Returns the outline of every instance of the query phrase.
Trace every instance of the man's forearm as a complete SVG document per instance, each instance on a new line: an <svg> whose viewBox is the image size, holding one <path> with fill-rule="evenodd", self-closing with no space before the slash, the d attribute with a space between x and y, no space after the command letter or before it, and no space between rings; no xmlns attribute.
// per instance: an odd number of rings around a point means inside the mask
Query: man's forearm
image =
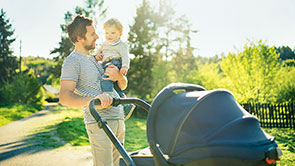
<svg viewBox="0 0 295 166"><path fill-rule="evenodd" d="M82 97L77 95L72 92L68 91L69 92L64 92L60 93L60 103L63 105L73 107L81 107L89 105L90 101L96 97Z"/></svg>

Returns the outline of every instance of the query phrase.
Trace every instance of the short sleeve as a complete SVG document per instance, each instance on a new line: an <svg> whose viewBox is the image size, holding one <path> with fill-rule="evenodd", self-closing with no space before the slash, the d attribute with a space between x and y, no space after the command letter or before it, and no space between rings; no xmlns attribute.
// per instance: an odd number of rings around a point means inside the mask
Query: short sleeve
<svg viewBox="0 0 295 166"><path fill-rule="evenodd" d="M78 80L79 75L80 71L80 66L79 62L77 58L75 58L68 56L70 57L67 57L63 63L61 72L61 76L60 80L72 80L77 82Z"/></svg>

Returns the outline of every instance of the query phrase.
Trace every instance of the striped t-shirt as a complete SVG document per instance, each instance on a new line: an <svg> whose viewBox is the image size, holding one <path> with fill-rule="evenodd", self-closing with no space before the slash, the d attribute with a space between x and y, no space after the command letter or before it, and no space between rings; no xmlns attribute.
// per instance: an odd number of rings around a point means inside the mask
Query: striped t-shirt
<svg viewBox="0 0 295 166"><path fill-rule="evenodd" d="M94 97L102 93L100 84L104 71L101 65L96 61L94 57L82 54L76 52L72 52L64 61L62 67L60 80L72 80L76 82L76 87L74 93L80 96L89 96ZM120 104L120 106L104 109L98 110L100 115L104 120L117 119L124 119L123 108ZM95 119L94 119L89 110L89 106L84 106L83 109L84 123L87 124L96 123ZM114 89L111 96L116 97L120 97Z"/></svg>

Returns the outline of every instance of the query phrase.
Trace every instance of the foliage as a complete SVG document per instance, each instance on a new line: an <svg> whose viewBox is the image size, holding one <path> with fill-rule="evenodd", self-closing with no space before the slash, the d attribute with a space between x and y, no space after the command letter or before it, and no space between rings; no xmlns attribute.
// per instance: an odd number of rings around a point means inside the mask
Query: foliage
<svg viewBox="0 0 295 166"><path fill-rule="evenodd" d="M37 79L44 84L45 84L48 78L51 73L52 68L55 63L50 59L46 59L42 57L34 57L28 56L30 57L23 57L22 60L22 70L32 70L32 72Z"/></svg>
<svg viewBox="0 0 295 166"><path fill-rule="evenodd" d="M217 63L209 63L201 64L203 63L198 63L198 70L194 70L189 74L188 74L186 82L191 83L197 84L202 86L208 90L213 89L220 88L224 88L224 84L225 86L227 84L226 80L220 71L220 65Z"/></svg>
<svg viewBox="0 0 295 166"><path fill-rule="evenodd" d="M281 66L279 59L279 55L275 51L274 47L270 47L260 41L257 44L253 43L244 46L244 51L237 53L230 53L222 59L221 64L221 69L225 77L229 79L230 83L228 87L234 94L238 102L243 103L251 102L270 103L275 102L275 98L276 96L275 92L276 84L275 79Z"/></svg>
<svg viewBox="0 0 295 166"><path fill-rule="evenodd" d="M9 22L9 19L6 18L6 14L3 9L1 9L0 18L0 67L0 77L1 75L0 82L0 87L2 86L4 82L9 81L10 81L12 77L15 73L18 66L18 64L15 56L12 55L13 53L12 49L10 48L11 44L15 41L15 38L12 37L14 33L14 29L13 31L12 26ZM0 101L1 99L1 93L0 95Z"/></svg>
<svg viewBox="0 0 295 166"><path fill-rule="evenodd" d="M191 28L191 25L184 16L177 17L173 8L169 1L163 0L159 1L159 5L156 7L152 6L149 1L143 0L141 5L137 9L137 14L134 20L134 24L130 28L129 36L128 40L130 44L130 53L136 56L131 61L131 67L128 74L129 85L128 86L128 92L131 94L147 100L151 100L158 90L169 82L178 80L179 81L185 81L186 79L187 73L191 71L191 67L194 66L194 58L193 53L194 49L190 43L193 34L197 32Z"/></svg>
<svg viewBox="0 0 295 166"><path fill-rule="evenodd" d="M40 109L35 106L30 104L9 104L7 105L1 105L0 108L0 126L2 126L11 122L28 116L38 111Z"/></svg>
<svg viewBox="0 0 295 166"><path fill-rule="evenodd" d="M3 96L4 101L8 103L17 103L32 104L41 107L44 99L43 98L43 92L41 87L42 85L33 75L29 74L26 72L22 72L12 77L12 82L5 82L3 86L4 87L1 87L0 91Z"/></svg>
<svg viewBox="0 0 295 166"><path fill-rule="evenodd" d="M130 54L133 54L135 57L131 60L130 65L131 66L128 72L128 81L129 79L128 88L128 92L137 96L141 98L146 98L146 96L150 94L152 90L152 72L151 72L153 64L153 50L151 49L155 47L153 40L156 36L156 24L154 19L155 17L155 13L152 8L149 2L145 0L143 0L141 6L137 8L136 15L134 19L134 24L130 27L129 36L128 40L130 44Z"/></svg>
<svg viewBox="0 0 295 166"><path fill-rule="evenodd" d="M277 78L275 79L277 83L276 82L275 93L277 94L276 99L276 103L283 103L287 102L291 103L295 103L295 66L284 66L286 67L282 67L279 71Z"/></svg>
<svg viewBox="0 0 295 166"><path fill-rule="evenodd" d="M295 48L292 52L292 49L288 46L282 46L277 48L276 49L277 53L280 55L280 59L282 60L295 59Z"/></svg>
<svg viewBox="0 0 295 166"><path fill-rule="evenodd" d="M79 14L93 19L95 22L97 19L97 14L100 18L104 18L106 13L107 9L103 7L104 3L104 0L86 0L85 3L86 7L81 7L77 6L75 9L74 13L73 13L69 11L66 12L64 17L65 23L60 25L62 32L61 36L61 40L58 47L53 49L50 53L51 54L58 54L58 56L54 57L54 59L56 63L52 70L52 77L55 78L59 78L61 74L61 69L63 61L74 49L74 46L67 34L66 25L68 23L72 20L74 16Z"/></svg>

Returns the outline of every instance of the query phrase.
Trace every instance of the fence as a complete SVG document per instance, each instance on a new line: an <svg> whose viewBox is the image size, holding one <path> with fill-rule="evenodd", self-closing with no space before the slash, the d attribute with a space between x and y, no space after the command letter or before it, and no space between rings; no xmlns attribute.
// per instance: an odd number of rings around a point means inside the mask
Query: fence
<svg viewBox="0 0 295 166"><path fill-rule="evenodd" d="M257 116L260 122L260 126L263 127L270 128L274 127L281 128L291 128L295 129L295 105L293 104L256 104L249 103L245 104L241 104L241 106L251 114Z"/></svg>

